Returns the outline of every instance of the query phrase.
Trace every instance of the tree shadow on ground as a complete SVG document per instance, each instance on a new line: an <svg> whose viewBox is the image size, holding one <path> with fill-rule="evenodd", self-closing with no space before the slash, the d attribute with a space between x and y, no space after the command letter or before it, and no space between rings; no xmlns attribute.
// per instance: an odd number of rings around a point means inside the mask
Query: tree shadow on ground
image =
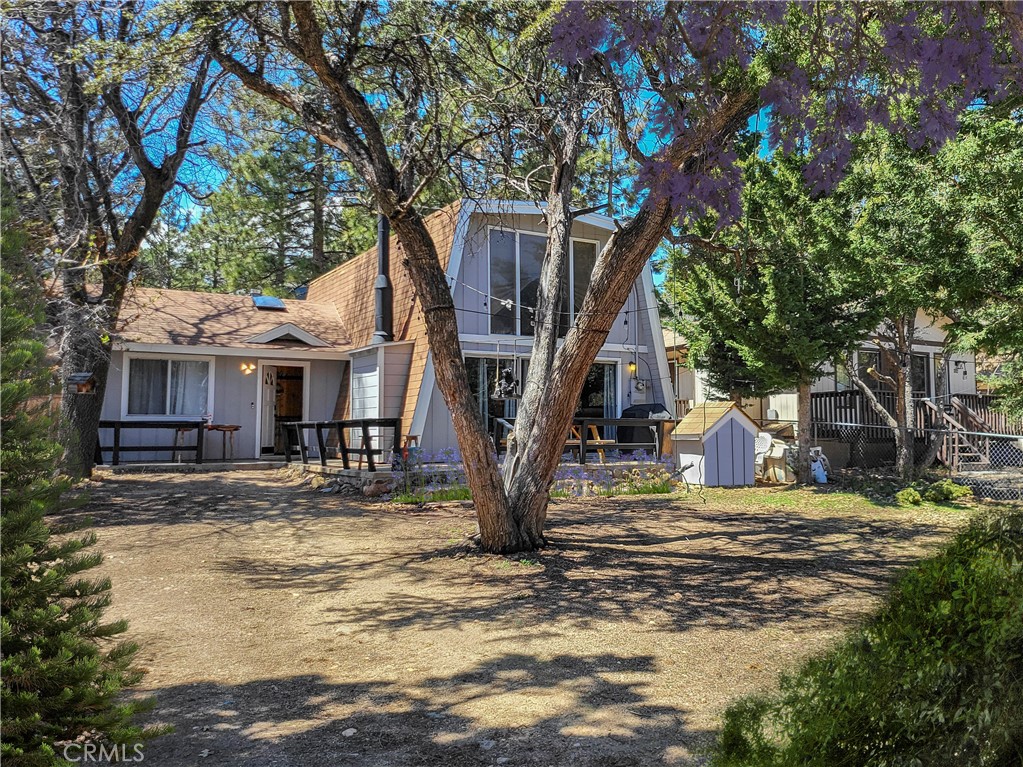
<svg viewBox="0 0 1023 767"><path fill-rule="evenodd" d="M268 764L277 767L305 767L312 764L365 766L388 765L572 765L605 767L661 763L665 759L684 759L705 748L712 735L687 728L685 710L651 703L645 698L643 680L656 670L653 657L615 655L538 657L524 652L491 658L460 674L424 678L416 683L372 678L337 684L318 674L255 681L234 685L203 682L155 689L158 707L153 719L173 724L177 730L146 745L145 762L170 767L208 763L220 765Z"/></svg>
<svg viewBox="0 0 1023 767"><path fill-rule="evenodd" d="M748 629L796 620L833 628L837 617L849 618L849 603L884 594L895 572L917 561L922 551L935 545L948 531L938 526L846 516L810 516L777 512L759 513L688 507L678 501L644 499L642 504L603 498L588 509L554 509L548 527L549 548L514 559L477 554L465 542L445 545L436 540L390 541L373 551L340 549L302 562L274 561L240 554L220 560L215 567L242 579L248 586L263 589L297 589L328 598L323 609L328 621L371 631L455 628L478 620L500 626L585 627L616 620L635 622L643 632L676 631L702 626Z"/></svg>
<svg viewBox="0 0 1023 767"><path fill-rule="evenodd" d="M375 504L365 499L325 494L292 480L276 479L270 471L258 472L259 481L254 480L251 473L124 475L107 476L83 493L83 503L62 515L69 519L89 517L96 526L136 525L172 525L205 522L221 525L249 524L255 521L285 521L290 523L334 517L357 518L372 510Z"/></svg>

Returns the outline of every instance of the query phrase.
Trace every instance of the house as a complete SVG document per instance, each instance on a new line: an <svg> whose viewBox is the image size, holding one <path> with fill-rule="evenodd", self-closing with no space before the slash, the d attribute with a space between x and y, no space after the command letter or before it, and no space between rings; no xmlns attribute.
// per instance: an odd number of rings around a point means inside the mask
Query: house
<svg viewBox="0 0 1023 767"><path fill-rule="evenodd" d="M934 320L921 311L917 315L917 332L912 344L913 398L940 402L952 396L977 394L977 365L974 353L957 351L951 354L944 392L936 392L938 381L938 366L945 343L944 320ZM705 401L726 398L723 393L714 391L708 384L705 371L691 368L686 361L687 344L684 338L665 329L666 353L670 359L679 361L672 371L681 407L694 407ZM755 419L764 421L797 422L798 396L792 391L742 401L743 407ZM865 339L854 352L852 363L860 372L861 377L873 390L883 392L891 388L865 373L869 367L885 372L886 363L875 342ZM843 369L828 365L811 388L812 396L857 391ZM830 421L840 416L843 422L857 417L859 412L832 413L818 407L815 416L827 416ZM814 402L824 402L828 397L814 397Z"/></svg>
<svg viewBox="0 0 1023 767"><path fill-rule="evenodd" d="M212 423L237 426L233 457L242 460L281 454L280 423L291 421L398 418L404 435L416 435L421 449L429 454L457 447L450 416L436 383L421 304L402 262L398 238L383 236L384 249L374 247L310 282L304 301L152 289L134 289L122 309L101 418L122 423L121 449L153 443L153 431L129 428L132 421L207 416ZM460 200L425 219L451 287L471 389L497 445L515 412L517 393L528 369L533 332L531 317L545 244L545 227L539 207L533 203ZM633 404L674 402L650 268L639 277L585 381L578 415L615 418ZM564 322L566 329L580 305L597 255L615 228L612 219L590 213L578 217L573 225ZM508 370L509 391L495 392L497 379ZM219 459L220 440L211 440L206 455ZM131 461L156 458L142 451L125 456Z"/></svg>
<svg viewBox="0 0 1023 767"><path fill-rule="evenodd" d="M230 295L161 289L133 288L127 293L119 318L120 329L114 342L101 419L124 422L119 441L128 461L167 460L168 452L130 451L132 446L172 444L176 434L130 427L132 422L170 421L204 417L211 423L241 427L232 436L234 459L250 459L281 452L278 424L282 421L320 420L332 415L350 339L333 304L279 299L264 296ZM209 440L207 456L216 459L227 440ZM112 428L100 429L100 444L112 445Z"/></svg>
<svg viewBox="0 0 1023 767"><path fill-rule="evenodd" d="M538 206L525 202L462 200L432 214L426 221L453 293L461 343L474 396L496 444L503 436L504 423L515 417L516 398L494 398L498 372L510 369L512 381L525 381L533 335L530 309L534 306L545 244L545 226ZM335 411L336 418L400 417L404 431L417 436L421 449L430 454L457 446L450 415L435 380L421 307L406 271L390 269L393 294L393 324L390 341L375 339L374 285L378 276L379 252L374 248L310 282L306 300L336 304L353 343ZM616 418L630 405L656 402L671 405L672 392L649 265L638 279L585 380L578 416ZM591 213L577 217L573 225L564 319L566 328L580 307L596 257L614 230L613 220ZM392 236L388 248L400 258L400 245Z"/></svg>

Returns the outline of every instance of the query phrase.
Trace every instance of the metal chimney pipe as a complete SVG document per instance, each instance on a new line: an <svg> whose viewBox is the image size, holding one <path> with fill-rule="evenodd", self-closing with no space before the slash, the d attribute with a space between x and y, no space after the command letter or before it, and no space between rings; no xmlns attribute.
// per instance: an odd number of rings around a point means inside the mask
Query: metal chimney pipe
<svg viewBox="0 0 1023 767"><path fill-rule="evenodd" d="M377 244L378 258L378 273L375 283L375 330L372 342L377 343L393 341L393 292L389 277L389 242L390 230L389 219L381 213L378 217L378 240Z"/></svg>

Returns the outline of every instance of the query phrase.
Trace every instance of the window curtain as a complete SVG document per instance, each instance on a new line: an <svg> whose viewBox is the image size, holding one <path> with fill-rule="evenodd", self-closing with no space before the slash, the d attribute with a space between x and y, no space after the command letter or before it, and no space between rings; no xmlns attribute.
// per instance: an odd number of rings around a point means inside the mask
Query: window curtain
<svg viewBox="0 0 1023 767"><path fill-rule="evenodd" d="M129 367L128 415L160 415L165 414L167 385L167 361L156 359L130 359Z"/></svg>
<svg viewBox="0 0 1023 767"><path fill-rule="evenodd" d="M172 361L170 367L170 382L169 415L205 415L208 403L208 385L209 363L205 361Z"/></svg>

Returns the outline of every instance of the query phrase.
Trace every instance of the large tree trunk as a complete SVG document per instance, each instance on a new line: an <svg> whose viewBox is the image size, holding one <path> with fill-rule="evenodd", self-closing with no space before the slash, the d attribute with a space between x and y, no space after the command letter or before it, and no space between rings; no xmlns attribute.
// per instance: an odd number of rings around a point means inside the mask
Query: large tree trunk
<svg viewBox="0 0 1023 767"><path fill-rule="evenodd" d="M470 389L461 350L452 295L437 255L435 246L418 212L411 211L389 219L403 249L403 262L420 298L438 386L450 411L462 456L466 479L471 489L479 523L481 541L484 549L492 553L507 553L532 548L535 544L522 536L515 522L500 474L493 444L482 421Z"/></svg>
<svg viewBox="0 0 1023 767"><path fill-rule="evenodd" d="M797 442L798 451L797 466L797 481L802 484L808 484L814 482L810 469L810 457L809 453L812 441L811 396L811 385L809 381L801 381L798 385L797 403L797 427L798 431Z"/></svg>
<svg viewBox="0 0 1023 767"><path fill-rule="evenodd" d="M541 409L545 389L552 385L548 375L556 355L559 330L562 326L562 312L567 309L566 294L572 223L572 196L584 125L583 69L575 65L569 69L564 111L556 131L549 134L555 161L555 170L548 190L546 215L547 245L541 272L534 326L534 338L529 369L513 432L510 436L502 475L521 535L534 547L542 545L550 483L541 481L517 482L525 450L548 419ZM539 439L555 439L545 434Z"/></svg>
<svg viewBox="0 0 1023 767"><path fill-rule="evenodd" d="M110 362L109 344L105 344L89 308L69 303L64 306L62 323L60 381L66 382L71 374L90 371L96 380L95 390L91 393L78 394L65 386L62 392L60 421L58 425L59 441L63 448L63 468L72 478L90 477L93 466L99 425Z"/></svg>

